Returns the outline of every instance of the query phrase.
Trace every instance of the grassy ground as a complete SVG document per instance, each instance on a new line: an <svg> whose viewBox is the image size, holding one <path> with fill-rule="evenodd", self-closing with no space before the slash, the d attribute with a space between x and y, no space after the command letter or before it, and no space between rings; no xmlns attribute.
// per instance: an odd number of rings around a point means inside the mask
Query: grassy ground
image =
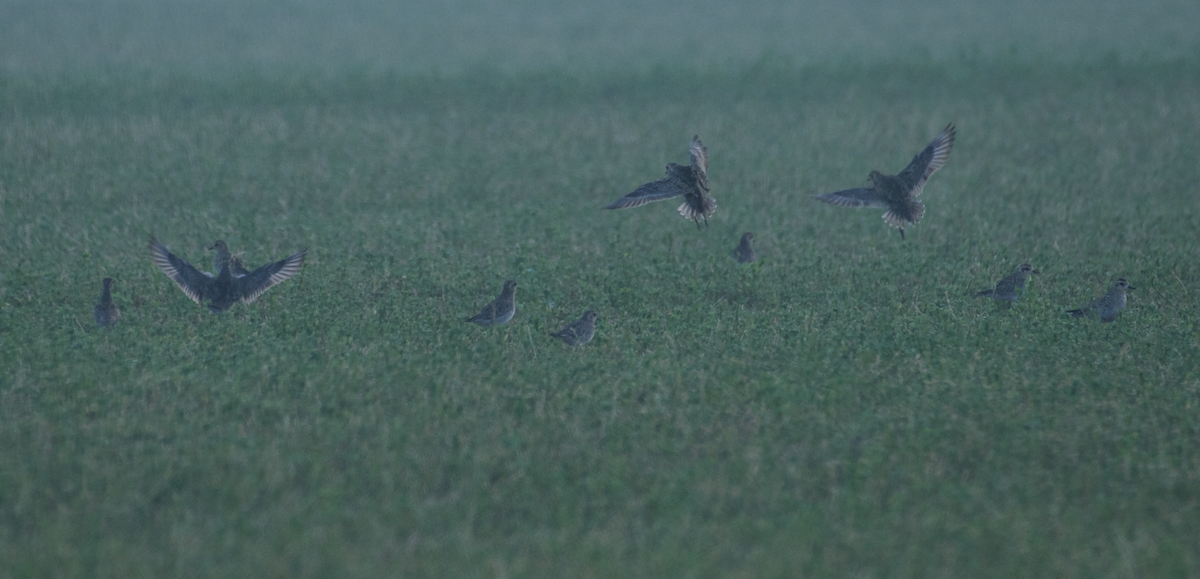
<svg viewBox="0 0 1200 579"><path fill-rule="evenodd" d="M1135 67L1108 61L1075 67L966 60L939 66L800 68L770 61L735 72L679 70L626 74L223 76L77 75L50 79L11 74L0 79L0 446L0 558L12 576L630 576L1200 576L1200 337L1197 333L1200 232L1200 71L1187 61ZM223 237L254 266L309 247L302 273L251 304L214 317L190 302L147 259L150 233L194 264L209 263L206 246ZM950 120L960 128L950 163L926 187L927 214L903 242L874 210L851 211L814 202L809 195L862 184L871 169L896 172ZM681 161L693 132L708 143L717 213L703 231L681 219L670 202L618 213L598 209ZM1063 312L1100 295L1115 276L1133 283L1129 307L1113 325L1070 319ZM1024 261L1040 269L1024 300L1008 311L972 297ZM490 331L461 322L494 297L506 277L519 280L517 317ZM596 340L574 351L546 336L589 308L601 314ZM92 329L89 312L107 275L125 318L112 332ZM755 231L761 261L738 268L729 255L742 231Z"/></svg>

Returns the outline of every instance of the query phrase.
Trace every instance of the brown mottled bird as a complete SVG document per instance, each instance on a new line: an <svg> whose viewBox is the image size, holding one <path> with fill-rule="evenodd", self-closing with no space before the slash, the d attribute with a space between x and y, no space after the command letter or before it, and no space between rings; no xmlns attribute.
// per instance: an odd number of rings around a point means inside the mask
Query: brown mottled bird
<svg viewBox="0 0 1200 579"><path fill-rule="evenodd" d="M98 327L109 327L115 325L119 320L121 316L120 311L113 301L111 295L111 287L114 279L109 278L104 278L102 282L103 286L102 294L98 303L94 308L94 319Z"/></svg>
<svg viewBox="0 0 1200 579"><path fill-rule="evenodd" d="M842 207L867 207L888 209L882 218L891 225L898 228L903 240L905 226L914 225L921 219L925 211L925 206L917 200L930 176L946 163L955 139L955 127L950 123L922 152L915 156L909 165L899 174L892 176L873 171L868 175L872 184L865 188L856 188L814 196L819 200Z"/></svg>
<svg viewBox="0 0 1200 579"><path fill-rule="evenodd" d="M684 202L678 207L678 211L682 216L695 222L698 228L702 219L707 226L707 218L715 212L716 200L708 196L707 171L708 165L707 150L697 135L693 137L690 147L691 165L686 167L670 162L666 168L666 176L660 180L642 185L632 192L610 204L604 209L618 209L639 207L651 202L664 200L680 196L685 196Z"/></svg>
<svg viewBox="0 0 1200 579"><path fill-rule="evenodd" d="M209 249L215 250L215 254L213 260L213 275L216 276L227 263L234 278L242 277L250 273L245 267L241 259L240 255L232 255L226 243L222 240L218 240Z"/></svg>
<svg viewBox="0 0 1200 579"><path fill-rule="evenodd" d="M564 326L560 331L549 335L558 338L568 345L573 346L581 346L586 344L591 341L594 336L595 330L595 322L598 316L594 311L587 310L580 319Z"/></svg>
<svg viewBox="0 0 1200 579"><path fill-rule="evenodd" d="M755 238L753 232L745 232L742 236L738 247L732 252L732 256L741 264L753 263L757 258L756 254L750 242Z"/></svg>
<svg viewBox="0 0 1200 579"><path fill-rule="evenodd" d="M976 296L993 298L995 300L1002 300L1014 302L1023 296L1026 282L1031 274L1039 274L1039 270L1034 270L1030 264L1022 264L1015 271L999 281L993 289L985 290L977 293Z"/></svg>
<svg viewBox="0 0 1200 579"><path fill-rule="evenodd" d="M210 312L220 313L239 302L251 303L271 287L289 279L298 272L303 262L307 250L302 250L280 261L265 265L241 277L235 277L228 263L223 265L215 278L201 272L190 264L171 253L152 235L149 246L153 263L190 298L198 304L208 300Z"/></svg>
<svg viewBox="0 0 1200 579"><path fill-rule="evenodd" d="M505 280L501 295L483 308L478 315L464 320L482 326L500 326L511 320L515 313L515 290L518 284L513 280Z"/></svg>
<svg viewBox="0 0 1200 579"><path fill-rule="evenodd" d="M1114 322L1120 311L1126 307L1126 291L1135 289L1123 277L1114 281L1105 295L1094 300L1082 308L1068 311L1073 317L1080 317L1099 318L1102 323Z"/></svg>

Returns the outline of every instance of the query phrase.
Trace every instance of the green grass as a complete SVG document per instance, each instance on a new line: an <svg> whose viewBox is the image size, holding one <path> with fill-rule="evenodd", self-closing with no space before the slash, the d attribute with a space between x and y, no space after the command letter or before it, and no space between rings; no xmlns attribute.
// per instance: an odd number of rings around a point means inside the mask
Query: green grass
<svg viewBox="0 0 1200 579"><path fill-rule="evenodd" d="M1132 67L1104 60L1083 67L966 60L945 65L800 67L768 60L742 70L423 75L92 74L0 77L0 432L0 560L10 576L583 577L739 576L992 577L1198 576L1200 568L1200 339L1197 333L1200 241L1200 72L1189 60ZM310 248L302 273L250 304L215 317L193 304L148 262L150 233L193 264L209 263L206 246L223 237L253 265ZM897 171L950 120L960 128L952 158L924 190L928 214L902 242L875 210L840 210L809 196L863 183L869 170ZM681 219L670 202L617 213L598 209L686 157L693 132L708 143L717 213L704 231ZM1103 325L1065 317L1121 276L1137 287L1117 323ZM1024 300L1008 311L972 297L1024 261L1041 269ZM461 322L494 297L506 277L519 281L514 322L490 331ZM571 350L546 335L590 308L602 316L593 343ZM89 312L107 275L125 318L111 332L92 329ZM755 231L760 263L742 269L728 256L742 231Z"/></svg>

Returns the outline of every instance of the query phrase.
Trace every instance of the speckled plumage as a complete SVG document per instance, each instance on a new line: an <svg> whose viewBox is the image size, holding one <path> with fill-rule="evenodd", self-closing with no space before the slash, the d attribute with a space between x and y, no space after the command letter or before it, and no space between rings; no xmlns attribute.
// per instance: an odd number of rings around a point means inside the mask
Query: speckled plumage
<svg viewBox="0 0 1200 579"><path fill-rule="evenodd" d="M219 313L239 302L251 303L271 287L289 279L298 272L303 262L307 250L302 250L280 261L265 265L241 277L234 277L227 260L215 277L204 274L187 262L171 253L155 237L150 238L150 247L152 262L189 297L198 304L208 300L210 312Z"/></svg>
<svg viewBox="0 0 1200 579"><path fill-rule="evenodd" d="M1126 307L1126 291L1136 289L1123 278L1119 278L1113 282L1106 294L1094 300L1084 307L1066 312L1075 317L1099 318L1102 323L1114 322L1120 311Z"/></svg>
<svg viewBox="0 0 1200 579"><path fill-rule="evenodd" d="M221 270L225 265L229 265L233 277L239 278L251 273L245 268L240 255L232 255L226 243L222 240L218 240L208 249L215 250L213 261L213 277L217 276Z"/></svg>
<svg viewBox="0 0 1200 579"><path fill-rule="evenodd" d="M549 335L560 339L569 346L581 346L586 344L591 341L594 336L595 330L595 322L598 316L594 311L589 310L585 312L581 318L564 326L560 331Z"/></svg>
<svg viewBox="0 0 1200 579"><path fill-rule="evenodd" d="M922 152L918 154L902 172L893 176L874 171L869 174L870 186L817 195L816 199L842 207L870 207L888 209L882 217L886 222L898 229L903 240L905 225L915 225L922 218L925 211L925 205L917 200L929 178L946 163L955 139L956 130L953 124L949 124Z"/></svg>
<svg viewBox="0 0 1200 579"><path fill-rule="evenodd" d="M755 235L751 232L745 232L742 236L739 245L732 253L732 257L736 259L741 264L747 264L756 261L757 257L751 243Z"/></svg>
<svg viewBox="0 0 1200 579"><path fill-rule="evenodd" d="M693 139L690 146L691 165L687 167L670 162L666 168L666 176L660 180L642 185L632 192L608 205L604 209L618 209L639 207L651 202L664 200L680 196L685 196L684 202L677 209L682 216L693 221L699 226L700 221L707 223L707 218L715 212L716 200L708 195L707 172L708 165L707 150L697 135Z"/></svg>
<svg viewBox="0 0 1200 579"><path fill-rule="evenodd" d="M977 293L976 296L987 297L997 300L1016 301L1023 296L1026 282L1030 275L1041 273L1037 270L1034 270L1030 264L1022 264L1013 272L998 282L994 288Z"/></svg>
<svg viewBox="0 0 1200 579"><path fill-rule="evenodd" d="M515 290L518 284L513 280L506 280L501 294L494 300L483 308L478 315L464 320L482 326L498 326L503 325L510 321L515 313Z"/></svg>
<svg viewBox="0 0 1200 579"><path fill-rule="evenodd" d="M94 308L94 319L98 327L109 327L114 325L120 320L121 314L119 309L112 300L111 293L111 287L114 280L110 278L104 278L102 282L102 294L99 301Z"/></svg>

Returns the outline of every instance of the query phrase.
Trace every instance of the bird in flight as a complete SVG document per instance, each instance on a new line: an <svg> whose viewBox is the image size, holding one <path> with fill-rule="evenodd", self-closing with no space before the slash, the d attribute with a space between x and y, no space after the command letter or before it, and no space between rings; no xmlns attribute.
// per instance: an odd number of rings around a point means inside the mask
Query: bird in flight
<svg viewBox="0 0 1200 579"><path fill-rule="evenodd" d="M215 277L201 272L190 264L170 252L152 235L149 246L153 263L189 297L198 304L208 300L210 312L219 314L239 302L251 303L271 287L289 279L298 272L304 260L306 250L302 250L280 261L268 264L239 277L235 277L227 260L221 264L220 270Z"/></svg>
<svg viewBox="0 0 1200 579"><path fill-rule="evenodd" d="M678 207L678 211L684 218L692 220L698 227L702 219L707 226L707 218L715 212L716 200L708 195L707 171L708 165L707 150L697 135L693 139L690 146L691 165L687 167L670 162L666 168L666 176L656 181L642 185L632 192L608 205L604 209L619 209L639 207L648 203L683 196L685 201Z"/></svg>
<svg viewBox="0 0 1200 579"><path fill-rule="evenodd" d="M869 174L870 186L816 195L816 199L842 207L868 207L887 209L882 219L898 229L903 240L905 227L916 224L922 217L925 211L925 205L917 199L929 178L946 163L955 139L955 126L951 123L921 152L917 155L903 171L896 175L886 175L874 170Z"/></svg>

